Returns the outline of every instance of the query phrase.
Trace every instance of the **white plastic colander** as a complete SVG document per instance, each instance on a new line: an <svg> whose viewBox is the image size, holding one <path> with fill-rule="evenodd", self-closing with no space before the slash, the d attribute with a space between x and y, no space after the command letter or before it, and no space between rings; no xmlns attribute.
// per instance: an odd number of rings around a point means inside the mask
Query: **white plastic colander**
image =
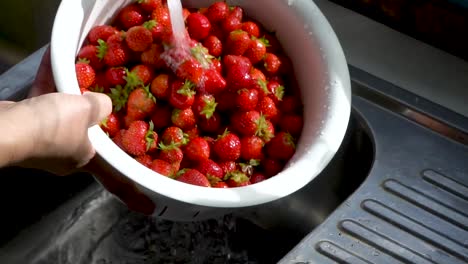
<svg viewBox="0 0 468 264"><path fill-rule="evenodd" d="M297 145L296 154L281 173L265 181L244 187L227 189L207 188L182 183L160 175L137 162L125 153L97 126L89 128L89 137L97 153L115 173L122 174L135 183L139 190L149 197L157 205L153 215L171 220L180 221L204 219L219 215L238 208L258 205L279 199L296 191L313 180L326 166L338 150L346 131L350 114L351 96L350 80L346 60L338 40L333 30L313 1L307 0L245 0L231 1L227 0L227 4L241 6L247 15L262 23L266 28L275 31L280 42L291 59L302 92L304 107L304 125L302 135ZM54 78L59 92L76 94L80 93L75 73L75 57L87 34L93 25L109 23L118 10L128 4L131 0L62 0L55 19L51 42L51 55ZM206 7L216 1L204 0L182 0L184 6L193 7Z"/></svg>

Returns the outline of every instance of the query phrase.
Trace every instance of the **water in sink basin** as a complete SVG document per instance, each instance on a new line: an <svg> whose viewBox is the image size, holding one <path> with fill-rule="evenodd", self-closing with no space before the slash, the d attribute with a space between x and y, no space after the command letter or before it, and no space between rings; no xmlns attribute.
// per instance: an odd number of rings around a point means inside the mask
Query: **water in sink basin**
<svg viewBox="0 0 468 264"><path fill-rule="evenodd" d="M136 264L159 263L275 263L288 253L304 236L318 225L359 186L366 176L373 160L373 149L371 141L358 114L353 113L348 133L341 149L330 164L314 182L288 197L269 204L208 221L182 223L156 219L151 219L130 211L96 183L37 224L31 226L0 249L0 263L14 263L52 264L57 263L92 264L129 263ZM269 245L265 251L265 244Z"/></svg>

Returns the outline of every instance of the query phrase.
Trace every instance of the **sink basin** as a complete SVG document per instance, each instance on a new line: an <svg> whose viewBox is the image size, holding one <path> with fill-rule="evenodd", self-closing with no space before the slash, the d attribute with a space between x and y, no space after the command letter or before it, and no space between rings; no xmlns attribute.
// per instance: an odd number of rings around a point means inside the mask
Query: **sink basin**
<svg viewBox="0 0 468 264"><path fill-rule="evenodd" d="M11 203L8 208L9 216L1 226L2 246L0 250L0 263L48 263L94 263L99 264L118 263L274 263L281 259L309 233L327 218L365 179L373 161L373 145L364 121L358 113L353 111L345 139L339 152L326 169L310 184L289 196L277 201L259 206L249 208L219 218L196 222L173 222L165 220L149 218L129 210L93 180L90 175L73 175L69 177L60 178L12 168L2 174L23 174L8 185L11 190L26 181L35 181L31 188L21 190L21 195L26 195L27 204L22 204L18 200L6 199ZM263 248L268 243L268 250Z"/></svg>

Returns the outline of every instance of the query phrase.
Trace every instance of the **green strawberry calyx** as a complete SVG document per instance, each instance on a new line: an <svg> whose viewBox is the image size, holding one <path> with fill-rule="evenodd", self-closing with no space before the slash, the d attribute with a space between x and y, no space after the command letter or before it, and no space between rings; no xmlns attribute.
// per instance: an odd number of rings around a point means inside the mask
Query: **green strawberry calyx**
<svg viewBox="0 0 468 264"><path fill-rule="evenodd" d="M270 92L267 87L267 82L261 79L258 79L257 82L261 90L266 94L270 94Z"/></svg>
<svg viewBox="0 0 468 264"><path fill-rule="evenodd" d="M266 117L262 114L261 114L258 120L255 121L255 122L257 129L255 135L261 138L266 142L268 142L274 136L269 129L269 128Z"/></svg>
<svg viewBox="0 0 468 264"><path fill-rule="evenodd" d="M195 85L191 82L188 80L186 80L183 85L178 91L177 89L177 93L183 95L190 97L194 96L196 93L194 89Z"/></svg>
<svg viewBox="0 0 468 264"><path fill-rule="evenodd" d="M142 89L145 91L147 97L153 101L155 104L156 102L156 97L151 93L149 85L145 86L144 85Z"/></svg>
<svg viewBox="0 0 468 264"><path fill-rule="evenodd" d="M255 167L260 165L260 160L254 159L250 159L248 163L239 163L240 168L241 166L241 170L244 174L248 175L252 175Z"/></svg>
<svg viewBox="0 0 468 264"><path fill-rule="evenodd" d="M192 55L201 65L203 69L208 69L211 67L212 63L212 59L216 58L215 57L209 54L209 50L200 43L197 43L195 46L190 49L190 51Z"/></svg>
<svg viewBox="0 0 468 264"><path fill-rule="evenodd" d="M249 177L244 173L236 170L236 171L229 172L225 175L224 180L232 180L237 183L243 183L249 181Z"/></svg>
<svg viewBox="0 0 468 264"><path fill-rule="evenodd" d="M207 174L206 176L208 180L209 181L211 186L214 186L220 182L222 182L222 179L219 178L211 175L212 174Z"/></svg>
<svg viewBox="0 0 468 264"><path fill-rule="evenodd" d="M223 138L227 136L230 132L227 127L224 132L223 133L223 134L218 135L217 139L216 140L222 139Z"/></svg>
<svg viewBox="0 0 468 264"><path fill-rule="evenodd" d="M154 20L149 20L143 23L143 27L144 27L149 30L150 30L155 27L158 23Z"/></svg>
<svg viewBox="0 0 468 264"><path fill-rule="evenodd" d="M258 38L254 36L252 36L251 39L253 40L257 40L267 47L271 46L270 45L268 39L264 38L266 37L264 36L260 38Z"/></svg>
<svg viewBox="0 0 468 264"><path fill-rule="evenodd" d="M161 142L158 145L158 149L162 150L163 151L173 150L174 149L178 147L176 143L174 142L169 143L171 144L165 144Z"/></svg>
<svg viewBox="0 0 468 264"><path fill-rule="evenodd" d="M285 134L284 132L284 137L285 143L289 146L290 146L295 149L296 147L295 140L294 138L290 133L286 132Z"/></svg>
<svg viewBox="0 0 468 264"><path fill-rule="evenodd" d="M111 88L109 94L107 95L111 98L114 108L114 112L117 112L124 108L127 102L129 96L129 92L128 89L126 89L119 85L118 84L115 88Z"/></svg>
<svg viewBox="0 0 468 264"><path fill-rule="evenodd" d="M90 63L90 60L86 58L79 58L77 61L77 63L81 63L88 64Z"/></svg>
<svg viewBox="0 0 468 264"><path fill-rule="evenodd" d="M105 56L108 50L108 46L106 42L104 40L100 39L98 39L97 53L96 55L99 60L102 60Z"/></svg>
<svg viewBox="0 0 468 264"><path fill-rule="evenodd" d="M154 129L154 125L152 121L150 121L149 124L149 128L145 136L146 144L146 149L147 151L152 147L155 142L156 138L155 137Z"/></svg>
<svg viewBox="0 0 468 264"><path fill-rule="evenodd" d="M211 118L213 115L215 111L218 104L216 102L214 98L212 99L205 98L204 100L203 100L205 104L201 112L199 113L202 115L204 115L207 120Z"/></svg>
<svg viewBox="0 0 468 264"><path fill-rule="evenodd" d="M125 69L126 73L126 75L124 78L126 82L126 87L132 90L140 86L144 86L144 84L138 75L134 72L132 72L127 69Z"/></svg>
<svg viewBox="0 0 468 264"><path fill-rule="evenodd" d="M276 98L280 101L282 101L282 100L284 96L285 91L285 87L281 85L277 87L274 94Z"/></svg>

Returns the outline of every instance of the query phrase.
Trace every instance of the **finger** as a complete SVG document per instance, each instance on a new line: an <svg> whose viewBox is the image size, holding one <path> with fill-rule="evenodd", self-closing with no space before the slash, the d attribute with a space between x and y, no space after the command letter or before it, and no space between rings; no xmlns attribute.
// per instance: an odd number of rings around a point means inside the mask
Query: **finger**
<svg viewBox="0 0 468 264"><path fill-rule="evenodd" d="M50 56L50 46L45 52L42 58L41 62L31 89L27 97L33 97L48 93L51 93L56 91L55 85L52 72Z"/></svg>
<svg viewBox="0 0 468 264"><path fill-rule="evenodd" d="M90 110L88 122L89 126L92 126L99 123L107 117L111 113L112 109L112 103L110 97L106 95L101 93L89 92L85 92L83 95L86 99L90 105Z"/></svg>

